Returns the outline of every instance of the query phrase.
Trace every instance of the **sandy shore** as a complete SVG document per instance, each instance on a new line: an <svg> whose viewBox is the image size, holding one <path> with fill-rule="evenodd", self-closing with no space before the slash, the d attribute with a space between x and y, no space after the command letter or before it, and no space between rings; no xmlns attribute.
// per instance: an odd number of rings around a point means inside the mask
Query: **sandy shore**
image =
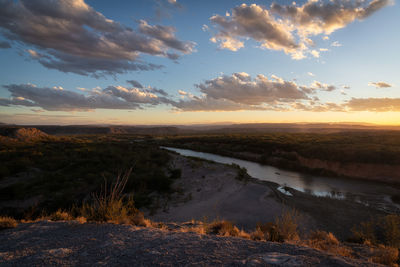
<svg viewBox="0 0 400 267"><path fill-rule="evenodd" d="M305 231L318 229L332 232L343 240L349 237L352 227L373 217L381 216L385 213L372 207L368 207L351 201L317 197L294 190L290 190L293 196L288 196L278 191L276 184L251 178L247 182L236 179L238 170L231 166L185 157L172 153L174 167L182 170L182 177L175 182L173 186L183 193L175 193L168 199L160 200L159 208L154 215L147 211L146 214L151 220L167 222L183 222L191 220L204 220L211 221L215 219L222 219L231 221L245 230L254 230L258 223L271 222L285 210L294 208L300 213L300 226Z"/></svg>

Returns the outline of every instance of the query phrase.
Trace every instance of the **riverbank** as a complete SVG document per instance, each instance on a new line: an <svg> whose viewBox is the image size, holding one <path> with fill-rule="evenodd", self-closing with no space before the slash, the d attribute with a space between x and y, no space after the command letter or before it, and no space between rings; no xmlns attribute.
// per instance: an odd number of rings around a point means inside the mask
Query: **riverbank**
<svg viewBox="0 0 400 267"><path fill-rule="evenodd" d="M400 133L383 131L371 133L367 132L360 133L352 132L327 134L305 133L233 134L228 134L172 136L166 137L157 143L164 146L169 146L216 154L255 162L280 168L314 175L338 177L375 181L400 186Z"/></svg>
<svg viewBox="0 0 400 267"><path fill-rule="evenodd" d="M172 187L181 193L175 193L167 198L161 198L157 200L158 209L145 211L146 216L155 221L172 222L183 222L193 220L203 220L212 221L216 219L232 221L240 228L247 230L254 230L258 223L271 222L285 210L297 209L301 219L300 228L304 233L317 229L332 232L342 240L347 239L352 233L351 229L363 222L388 214L374 206L368 206L353 201L319 197L289 189L292 196L279 192L277 184L252 178L244 179L238 179L238 168L231 166L193 158L184 157L171 152L173 167L181 170L181 178L175 181Z"/></svg>

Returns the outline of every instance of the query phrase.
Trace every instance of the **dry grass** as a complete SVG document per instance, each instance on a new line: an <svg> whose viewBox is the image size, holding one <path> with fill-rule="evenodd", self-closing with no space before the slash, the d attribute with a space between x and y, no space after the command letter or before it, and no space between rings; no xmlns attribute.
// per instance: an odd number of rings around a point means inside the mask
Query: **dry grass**
<svg viewBox="0 0 400 267"><path fill-rule="evenodd" d="M15 228L18 224L16 220L10 217L0 217L0 230L12 228Z"/></svg>
<svg viewBox="0 0 400 267"><path fill-rule="evenodd" d="M53 221L65 221L72 220L74 219L72 215L66 211L58 210L56 212L50 215L49 219Z"/></svg>
<svg viewBox="0 0 400 267"><path fill-rule="evenodd" d="M374 262L377 263L384 264L390 266L398 266L397 261L398 261L399 253L398 249L381 245L379 245L379 246L375 248L371 248L371 251L373 255L370 259Z"/></svg>
<svg viewBox="0 0 400 267"><path fill-rule="evenodd" d="M196 233L202 235L206 234L206 230L204 226L202 225L197 225L199 226L188 227L184 227L180 228L180 231L183 232Z"/></svg>
<svg viewBox="0 0 400 267"><path fill-rule="evenodd" d="M260 238L260 240L264 240L274 242L284 242L285 240L283 235L281 234L277 225L273 223L269 222L269 223L262 224L258 224L256 230L253 234L254 238Z"/></svg>
<svg viewBox="0 0 400 267"><path fill-rule="evenodd" d="M298 212L296 210L292 209L293 210L287 210L283 212L280 216L276 217L275 221L276 229L279 235L281 235L282 239L285 241L292 241L299 240L298 223L299 225L300 216Z"/></svg>
<svg viewBox="0 0 400 267"><path fill-rule="evenodd" d="M302 242L300 242L304 245L323 251L327 252L334 255L338 255L348 257L352 257L352 253L353 253L352 249L346 246L342 245L336 237L331 233L330 233L323 231L315 231L310 234L309 239Z"/></svg>
<svg viewBox="0 0 400 267"><path fill-rule="evenodd" d="M213 222L206 226L206 232L207 234L211 234L225 236L239 236L240 231L239 230L236 226L234 226L231 222L222 220L223 221L217 221Z"/></svg>
<svg viewBox="0 0 400 267"><path fill-rule="evenodd" d="M256 241L265 241L266 239L264 233L260 228L261 227L257 227L256 230L251 233L250 234L250 239Z"/></svg>
<svg viewBox="0 0 400 267"><path fill-rule="evenodd" d="M140 226L150 226L151 222L145 219L142 213L136 209L132 198L127 198L123 195L123 191L127 183L133 169L130 169L123 174L119 174L115 182L108 185L106 180L100 193L96 194L93 194L93 202L89 204L87 203L83 205L79 212L84 217L89 221L94 221L107 222L121 224L132 224Z"/></svg>

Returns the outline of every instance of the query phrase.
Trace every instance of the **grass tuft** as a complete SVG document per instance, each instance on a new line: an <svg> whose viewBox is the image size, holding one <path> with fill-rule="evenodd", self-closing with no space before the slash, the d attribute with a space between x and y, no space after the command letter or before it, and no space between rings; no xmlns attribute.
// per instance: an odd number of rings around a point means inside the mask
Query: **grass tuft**
<svg viewBox="0 0 400 267"><path fill-rule="evenodd" d="M0 217L0 230L6 229L15 228L18 224L16 220L10 217Z"/></svg>
<svg viewBox="0 0 400 267"><path fill-rule="evenodd" d="M315 231L310 234L309 239L302 242L306 246L310 247L327 252L334 255L338 255L348 257L352 257L353 252L349 247L342 245L339 241L332 233L323 231Z"/></svg>
<svg viewBox="0 0 400 267"><path fill-rule="evenodd" d="M93 194L93 202L83 204L79 213L89 221L108 222L123 224L132 224L140 226L147 226L152 223L144 218L143 214L136 208L132 197L126 197L123 194L124 189L132 172L132 168L123 174L119 174L115 182L108 185L106 180L99 194Z"/></svg>
<svg viewBox="0 0 400 267"><path fill-rule="evenodd" d="M239 236L240 231L239 230L239 229L230 222L228 221L223 220L221 221L216 221L206 226L206 232L207 234L211 234L225 236Z"/></svg>
<svg viewBox="0 0 400 267"><path fill-rule="evenodd" d="M65 221L72 220L74 219L72 215L66 211L58 210L56 212L51 214L50 216L50 220L55 221Z"/></svg>
<svg viewBox="0 0 400 267"><path fill-rule="evenodd" d="M372 251L374 255L372 256L371 260L376 263L384 264L390 266L398 266L397 262L399 257L399 250L395 248L389 247L383 245L379 245L377 248L373 248Z"/></svg>

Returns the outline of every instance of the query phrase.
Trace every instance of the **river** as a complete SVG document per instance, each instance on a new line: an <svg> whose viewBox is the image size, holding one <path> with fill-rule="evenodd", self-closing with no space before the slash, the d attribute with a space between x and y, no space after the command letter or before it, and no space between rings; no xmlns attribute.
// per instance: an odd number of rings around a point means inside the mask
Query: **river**
<svg viewBox="0 0 400 267"><path fill-rule="evenodd" d="M161 147L177 153L181 155L204 159L224 164L236 164L247 169L249 175L260 180L273 182L279 184L278 190L289 195L291 194L283 188L289 187L299 191L322 197L328 197L340 199L344 198L368 205L372 205L384 210L400 212L400 205L392 202L391 196L400 194L400 189L387 184L371 181L334 177L328 177L318 176L280 169L272 166L264 165L254 162L207 153L184 149L169 147Z"/></svg>

